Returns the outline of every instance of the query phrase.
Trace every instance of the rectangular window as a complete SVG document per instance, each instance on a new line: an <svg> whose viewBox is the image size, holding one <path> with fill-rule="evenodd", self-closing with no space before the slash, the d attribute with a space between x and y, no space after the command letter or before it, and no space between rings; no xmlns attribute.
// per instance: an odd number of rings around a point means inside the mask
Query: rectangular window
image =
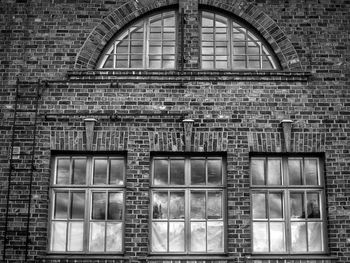
<svg viewBox="0 0 350 263"><path fill-rule="evenodd" d="M218 156L196 157L192 156L182 157L177 156L159 157L153 157L152 166L151 215L151 251L154 253L178 253L183 254L206 253L211 253L216 254L225 252L225 234L226 224L225 215L226 211L225 206L225 176L223 158Z"/></svg>
<svg viewBox="0 0 350 263"><path fill-rule="evenodd" d="M106 156L67 155L54 157L52 164L53 177L51 187L51 214L50 251L55 252L120 253L123 249L124 194L125 178L125 160L124 156Z"/></svg>
<svg viewBox="0 0 350 263"><path fill-rule="evenodd" d="M252 216L252 231L253 253L283 253L287 254L314 253L321 253L325 252L325 221L323 172L320 158L316 157L295 157L287 156L275 157L269 156L261 157L255 156L250 158L251 190Z"/></svg>

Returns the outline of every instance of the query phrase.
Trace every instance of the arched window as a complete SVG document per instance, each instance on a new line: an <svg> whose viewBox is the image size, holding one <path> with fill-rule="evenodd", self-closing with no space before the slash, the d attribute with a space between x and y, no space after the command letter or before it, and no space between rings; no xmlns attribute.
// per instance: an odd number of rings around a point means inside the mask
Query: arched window
<svg viewBox="0 0 350 263"><path fill-rule="evenodd" d="M177 51L181 50L179 41L177 36L178 29L177 12L173 11L166 11L145 18L134 23L115 37L109 46L105 49L105 53L102 55L98 64L98 68L103 69L175 69L178 67L177 63ZM207 11L200 11L201 20L200 27L200 61L201 69L206 70L273 70L278 69L278 64L277 60L265 41L246 26L230 17L220 14Z"/></svg>

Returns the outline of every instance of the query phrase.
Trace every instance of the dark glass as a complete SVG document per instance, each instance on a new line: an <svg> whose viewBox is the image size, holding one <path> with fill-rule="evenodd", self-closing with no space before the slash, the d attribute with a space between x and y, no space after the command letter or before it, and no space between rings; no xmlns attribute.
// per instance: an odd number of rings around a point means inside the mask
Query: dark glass
<svg viewBox="0 0 350 263"><path fill-rule="evenodd" d="M206 182L206 174L205 163L205 159L192 159L191 162L191 184L194 185L204 185Z"/></svg>
<svg viewBox="0 0 350 263"><path fill-rule="evenodd" d="M294 218L305 218L304 205L304 193L292 193L290 194L291 212L291 217Z"/></svg>
<svg viewBox="0 0 350 263"><path fill-rule="evenodd" d="M168 217L168 193L166 192L155 192L153 195L153 218L156 219L167 219Z"/></svg>
<svg viewBox="0 0 350 263"><path fill-rule="evenodd" d="M154 185L164 185L168 184L168 160L162 159L164 160L157 159L155 160L154 161Z"/></svg>
<svg viewBox="0 0 350 263"><path fill-rule="evenodd" d="M107 160L106 158L104 159L95 159L94 164L94 171L93 180L93 184L106 184L107 180Z"/></svg>
<svg viewBox="0 0 350 263"><path fill-rule="evenodd" d="M205 196L205 192L201 191L203 192L191 192L191 219L205 219L206 212L206 208L205 204L206 200Z"/></svg>
<svg viewBox="0 0 350 263"><path fill-rule="evenodd" d="M208 192L207 211L207 215L208 219L218 219L222 218L222 203L223 205L222 198L222 193L220 192Z"/></svg>
<svg viewBox="0 0 350 263"><path fill-rule="evenodd" d="M124 160L122 159L111 159L110 162L110 171L109 184L118 185L123 185L124 183L124 172L125 174L124 165Z"/></svg>
<svg viewBox="0 0 350 263"><path fill-rule="evenodd" d="M86 159L73 159L73 184L85 184L86 182Z"/></svg>
<svg viewBox="0 0 350 263"><path fill-rule="evenodd" d="M270 212L269 217L272 218L283 218L283 202L282 193L270 193L269 196L269 204Z"/></svg>
<svg viewBox="0 0 350 263"><path fill-rule="evenodd" d="M318 177L317 164L317 160L315 159L305 159L304 162L304 175L306 180L306 184L309 185L319 185Z"/></svg>
<svg viewBox="0 0 350 263"><path fill-rule="evenodd" d="M252 184L255 185L265 185L265 175L264 177L265 161L262 159L252 159L250 169L251 167Z"/></svg>
<svg viewBox="0 0 350 263"><path fill-rule="evenodd" d="M184 172L184 168L185 164L184 160L171 160L170 163L170 184L173 185L184 185L185 181Z"/></svg>
<svg viewBox="0 0 350 263"><path fill-rule="evenodd" d="M321 216L320 210L319 193L315 193L317 192L313 193L307 193L307 212L308 218L320 218Z"/></svg>
<svg viewBox="0 0 350 263"><path fill-rule="evenodd" d="M84 218L85 208L85 193L83 192L74 192L76 193L72 193L72 197L71 214L71 218L74 219L80 219Z"/></svg>
<svg viewBox="0 0 350 263"><path fill-rule="evenodd" d="M252 211L254 220L255 219L265 219L267 218L266 207L266 194L264 193L257 193L252 195L253 209Z"/></svg>
<svg viewBox="0 0 350 263"><path fill-rule="evenodd" d="M106 194L104 193L93 193L92 198L92 219L101 220L105 220L106 218Z"/></svg>
<svg viewBox="0 0 350 263"><path fill-rule="evenodd" d="M303 183L302 179L301 166L301 159L289 159L288 162L289 185L302 185Z"/></svg>
<svg viewBox="0 0 350 263"><path fill-rule="evenodd" d="M281 185L281 160L277 159L268 159L268 185Z"/></svg>
<svg viewBox="0 0 350 263"><path fill-rule="evenodd" d="M184 219L185 217L185 197L184 192L171 192L170 195L170 201L169 218L172 219Z"/></svg>
<svg viewBox="0 0 350 263"><path fill-rule="evenodd" d="M56 184L70 184L70 159L66 158L59 158L57 161L57 173Z"/></svg>
<svg viewBox="0 0 350 263"><path fill-rule="evenodd" d="M222 185L222 168L221 164L222 164L221 160L209 160L207 161L208 169L208 184L218 185Z"/></svg>
<svg viewBox="0 0 350 263"><path fill-rule="evenodd" d="M66 219L68 216L68 203L69 197L68 192L57 192L55 195L55 205L54 218L57 219Z"/></svg>
<svg viewBox="0 0 350 263"><path fill-rule="evenodd" d="M122 220L123 214L123 194L120 192L117 192L113 193L109 193L108 204L108 218L106 219L113 220Z"/></svg>

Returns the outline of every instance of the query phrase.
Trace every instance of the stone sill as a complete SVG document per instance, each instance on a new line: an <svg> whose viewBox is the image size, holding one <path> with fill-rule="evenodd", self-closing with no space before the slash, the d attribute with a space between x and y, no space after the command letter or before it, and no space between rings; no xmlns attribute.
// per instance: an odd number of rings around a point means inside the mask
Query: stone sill
<svg viewBox="0 0 350 263"><path fill-rule="evenodd" d="M85 70L83 71L69 71L67 74L68 80L77 82L81 81L94 82L109 82L114 81L128 83L140 82L167 83L172 82L179 83L183 83L195 81L206 81L235 82L252 81L265 82L276 81L299 82L307 82L312 73L308 72L284 71L263 71L259 70L253 71L229 71L221 70L212 71L194 70L190 71L168 70Z"/></svg>

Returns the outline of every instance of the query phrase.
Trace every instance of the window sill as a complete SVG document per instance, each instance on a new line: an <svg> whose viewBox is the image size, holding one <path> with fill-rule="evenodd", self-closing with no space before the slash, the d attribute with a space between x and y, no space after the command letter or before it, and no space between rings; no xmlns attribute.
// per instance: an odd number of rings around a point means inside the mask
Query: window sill
<svg viewBox="0 0 350 263"><path fill-rule="evenodd" d="M277 263L283 262L281 263L288 262L294 262L294 260L298 262L305 262L302 260L308 260L307 262L311 260L317 260L317 262L322 263L326 263L336 262L338 258L334 256L330 256L326 254L324 255L309 255L305 254L303 255L250 255L245 257L247 263L250 263L261 262L261 260L266 260L264 261L269 262L269 260L274 260L272 261Z"/></svg>
<svg viewBox="0 0 350 263"><path fill-rule="evenodd" d="M84 261L85 260L90 262L90 260L97 259L111 259L116 260L119 262L127 261L130 259L122 254L106 254L104 253L96 254L66 253L49 253L44 256L38 258L38 259L42 260L38 262L49 262L57 260L66 260L64 259L80 260Z"/></svg>
<svg viewBox="0 0 350 263"><path fill-rule="evenodd" d="M164 261L169 262L181 260L182 262L191 261L191 262L196 261L208 261L212 262L219 261L226 261L230 258L226 255L207 255L203 256L203 254L197 255L182 255L178 254L180 255L151 255L145 258L146 262L157 262Z"/></svg>
<svg viewBox="0 0 350 263"><path fill-rule="evenodd" d="M186 84L186 82L195 81L292 81L307 82L311 74L310 72L282 71L272 70L268 71L260 70L244 70L240 71L222 70L188 70L184 71L174 70L133 70L127 69L125 70L91 70L69 71L67 74L69 81L109 82L113 81L120 82L127 82L131 83L138 82L151 82L156 83L158 82L163 83L167 82L182 83Z"/></svg>

